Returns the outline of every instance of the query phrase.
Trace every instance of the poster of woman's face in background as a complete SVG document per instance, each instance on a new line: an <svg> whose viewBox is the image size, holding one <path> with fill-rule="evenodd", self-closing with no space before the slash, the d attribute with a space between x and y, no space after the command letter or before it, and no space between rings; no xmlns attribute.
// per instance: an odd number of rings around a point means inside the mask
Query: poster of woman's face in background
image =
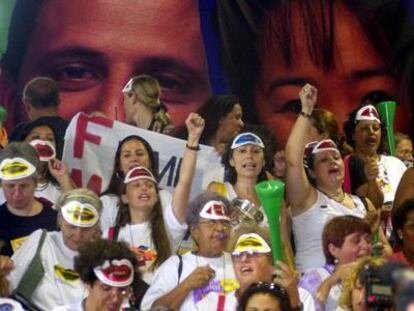
<svg viewBox="0 0 414 311"><path fill-rule="evenodd" d="M194 0L173 1L169 0L150 1L132 0L78 0L64 1L44 0L38 9L36 19L27 42L18 72L12 74L4 63L2 67L2 87L1 96L2 104L8 106L9 118L17 122L26 119L20 101L21 90L28 81L37 76L49 76L59 83L61 94L59 113L62 117L69 119L80 110L89 113L99 110L112 119L125 121L122 90L130 77L142 74L149 74L158 79L162 88L162 100L168 108L176 126L183 124L188 113L196 110L210 95L210 91L207 66L200 26L198 2Z"/></svg>
<svg viewBox="0 0 414 311"><path fill-rule="evenodd" d="M310 83L318 87L318 106L334 113L341 125L347 119L347 115L366 98L380 97L398 101L395 128L405 133L412 133L412 108L405 83L396 72L396 64L399 60L393 60L387 50L392 50L384 35L375 37L356 15L343 1L333 1L334 5L330 7L327 1L312 1L308 0L292 1L284 6L276 0L272 4L280 4L267 7L256 3L247 9L250 4L237 4L244 8L237 11L234 4L222 4L218 12L219 20L230 16L239 20L253 21L257 11L249 15L248 10L253 7L265 10L253 41L250 37L246 44L255 45L256 67L250 67L243 76L243 65L247 62L231 53L232 41L226 41L226 35L233 32L229 29L234 22L221 22L221 38L227 57L233 61L234 67L226 66L231 81L233 77L233 88L241 98L243 104L252 106L258 122L263 124L271 130L277 140L278 148L283 148L289 135L290 130L296 120L301 108L298 94L304 83ZM254 73L255 79L249 80L247 72ZM251 93L243 97L246 88L251 88ZM242 50L240 37L238 43L237 49ZM234 17L242 11L243 17ZM367 17L364 22L369 21L371 17ZM385 27L385 25L377 25L374 27ZM380 45L387 47L379 50Z"/></svg>

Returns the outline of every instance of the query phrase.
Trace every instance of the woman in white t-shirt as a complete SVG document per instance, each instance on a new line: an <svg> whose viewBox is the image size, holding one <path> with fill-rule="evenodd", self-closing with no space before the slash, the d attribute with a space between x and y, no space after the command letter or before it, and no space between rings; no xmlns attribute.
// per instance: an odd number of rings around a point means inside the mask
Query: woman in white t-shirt
<svg viewBox="0 0 414 311"><path fill-rule="evenodd" d="M32 304L43 310L52 310L55 306L69 304L83 298L86 294L86 289L80 281L79 276L74 270L74 258L77 254L80 246L100 235L99 222L99 215L102 205L98 197L92 191L85 189L74 189L61 196L56 205L58 212L58 221L61 231L48 232L40 230L33 232L17 251L13 254L14 267L7 277L9 282L9 293L15 292L17 297L23 297ZM37 262L33 264L33 258L38 258ZM38 276L39 280L35 281Z"/></svg>
<svg viewBox="0 0 414 311"><path fill-rule="evenodd" d="M128 171L135 166L142 166L148 168L157 181L159 180L158 175L158 162L155 157L155 154L150 144L143 138L137 135L129 135L119 142L115 155L113 172L106 190L102 192L101 197L103 205L103 210L101 220L101 227L103 232L115 224L118 212L124 179ZM194 127L188 128L192 124L186 123L188 133L187 144L186 153L195 154L197 150L201 133L197 133L198 129ZM159 196L162 208L171 204L172 196L167 190L159 189Z"/></svg>
<svg viewBox="0 0 414 311"><path fill-rule="evenodd" d="M116 239L127 242L136 253L143 278L149 284L151 280L153 271L173 253L176 252L187 230L185 219L197 157L198 141L204 127L204 120L197 114L191 113L187 119L186 124L189 130L189 138L180 169L180 175L172 199L168 205L162 206L156 179L150 170L143 166L133 166L126 175L122 185L120 206L115 225L104 232L104 236L112 239Z"/></svg>

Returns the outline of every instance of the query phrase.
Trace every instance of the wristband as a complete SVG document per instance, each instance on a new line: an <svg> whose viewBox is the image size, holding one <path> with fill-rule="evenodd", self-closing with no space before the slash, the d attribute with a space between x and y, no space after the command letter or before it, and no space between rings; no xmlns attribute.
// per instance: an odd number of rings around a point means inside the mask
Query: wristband
<svg viewBox="0 0 414 311"><path fill-rule="evenodd" d="M302 111L299 113L299 115L309 119L311 119L311 114L306 113Z"/></svg>
<svg viewBox="0 0 414 311"><path fill-rule="evenodd" d="M187 144L186 143L186 148L193 151L199 151L200 149L199 145L194 146L190 146Z"/></svg>

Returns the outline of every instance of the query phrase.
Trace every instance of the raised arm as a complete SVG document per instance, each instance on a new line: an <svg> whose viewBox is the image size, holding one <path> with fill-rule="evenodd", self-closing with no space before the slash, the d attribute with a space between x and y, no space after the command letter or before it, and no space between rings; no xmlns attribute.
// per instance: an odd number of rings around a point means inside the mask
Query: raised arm
<svg viewBox="0 0 414 311"><path fill-rule="evenodd" d="M185 122L187 127L188 133L187 143L180 169L179 178L177 185L174 192L172 204L174 213L178 221L181 223L185 222L186 211L188 204L196 164L200 137L204 128L204 119L196 113L190 113Z"/></svg>
<svg viewBox="0 0 414 311"><path fill-rule="evenodd" d="M374 159L367 157L363 158L364 163L364 172L366 176L367 182L363 184L355 190L356 194L359 196L367 197L373 204L376 209L381 209L384 200L384 196L382 191L377 181L378 173L379 175L379 170L378 165Z"/></svg>
<svg viewBox="0 0 414 311"><path fill-rule="evenodd" d="M49 171L54 178L56 179L59 184L62 193L64 193L75 188L76 187L69 174L69 170L67 165L64 162L57 159L52 160L48 162L48 167Z"/></svg>
<svg viewBox="0 0 414 311"><path fill-rule="evenodd" d="M307 135L311 126L310 117L317 100L317 89L307 83L302 89L299 94L302 106L302 111L298 117L291 131L286 145L285 154L287 168L286 175L286 186L288 198L290 203L293 215L298 215L305 211L316 199L316 192L308 180L303 163L304 152Z"/></svg>

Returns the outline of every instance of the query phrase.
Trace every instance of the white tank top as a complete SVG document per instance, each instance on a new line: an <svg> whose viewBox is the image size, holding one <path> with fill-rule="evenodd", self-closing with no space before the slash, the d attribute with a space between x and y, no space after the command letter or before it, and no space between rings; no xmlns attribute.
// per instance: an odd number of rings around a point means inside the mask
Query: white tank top
<svg viewBox="0 0 414 311"><path fill-rule="evenodd" d="M298 271L303 272L310 269L316 269L324 266L326 261L323 250L322 239L322 234L325 224L331 219L338 216L351 215L362 218L366 215L366 209L361 199L357 196L351 195L356 207L352 209L346 207L317 190L317 199L313 206L303 213L297 216L292 217L293 223L293 231L296 249L295 262Z"/></svg>

